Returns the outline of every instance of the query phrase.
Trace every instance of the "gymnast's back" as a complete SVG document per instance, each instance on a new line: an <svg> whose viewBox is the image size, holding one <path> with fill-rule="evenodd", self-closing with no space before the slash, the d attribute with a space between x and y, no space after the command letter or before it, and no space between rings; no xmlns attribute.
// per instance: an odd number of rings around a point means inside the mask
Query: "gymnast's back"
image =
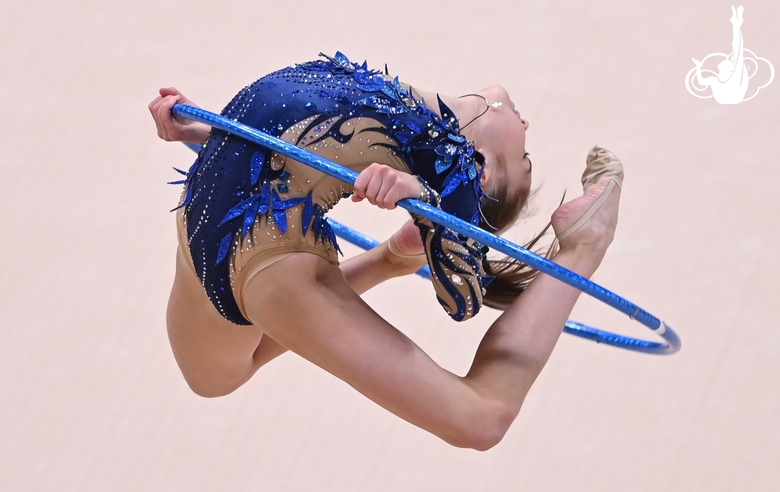
<svg viewBox="0 0 780 492"><path fill-rule="evenodd" d="M359 172L376 162L419 177L432 191L431 204L474 224L480 224L480 205L485 196L480 185L479 153L459 132L458 121L439 99L437 112L396 79L350 61L340 52L335 57L299 64L269 74L241 90L221 114ZM186 176L177 218L180 247L215 309L228 321L242 325L250 324L241 305L242 289L257 272L291 253L305 252L318 255L338 266L338 244L325 215L341 198L351 195L353 187L303 164L215 128ZM483 291L482 252L478 244L441 226L416 218L432 271L438 300L456 321L469 318L478 312Z"/></svg>

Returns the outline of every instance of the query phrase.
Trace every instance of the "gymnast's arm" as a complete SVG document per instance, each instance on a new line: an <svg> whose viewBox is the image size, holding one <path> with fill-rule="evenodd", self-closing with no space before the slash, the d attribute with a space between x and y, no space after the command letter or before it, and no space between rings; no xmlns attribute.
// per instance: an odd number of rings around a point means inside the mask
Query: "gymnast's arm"
<svg viewBox="0 0 780 492"><path fill-rule="evenodd" d="M349 285L359 294L364 292L390 278L413 273L425 264L425 255L414 257L400 257L389 252L387 241L378 247L343 262L341 269ZM151 102L148 107L157 127L158 135L162 140L201 143L205 142L211 129L209 125L173 117L171 112L173 105L180 103L196 106L195 104L175 88L160 88L160 95ZM410 221L390 239L402 254L415 255L422 252L422 245L417 228ZM419 196L419 185L414 177L410 185L416 189L410 196ZM393 202L381 208L395 208L395 202ZM375 205L376 195L368 198Z"/></svg>
<svg viewBox="0 0 780 492"><path fill-rule="evenodd" d="M211 127L203 123L174 117L171 112L173 105L180 103L198 107L190 100L175 88L171 87L158 90L160 95L151 102L148 107L157 127L158 135L162 140L188 142L202 144L207 140Z"/></svg>
<svg viewBox="0 0 780 492"><path fill-rule="evenodd" d="M419 230L413 221L409 219L392 237L375 248L347 260L341 263L341 270L347 282L356 293L361 294L381 283L395 277L413 274L427 263ZM395 250L402 255L394 254L387 245L392 242Z"/></svg>
<svg viewBox="0 0 780 492"><path fill-rule="evenodd" d="M379 246L343 263L341 269L349 285L356 292L360 294L388 279L413 273L426 264L422 240L418 230L412 221L409 221L390 238ZM359 202L366 198L371 204L384 209L394 209L398 201L405 198L420 197L421 186L416 177L396 170L384 165L374 163L363 170L355 181L352 202ZM390 241L400 255L392 253L389 247Z"/></svg>

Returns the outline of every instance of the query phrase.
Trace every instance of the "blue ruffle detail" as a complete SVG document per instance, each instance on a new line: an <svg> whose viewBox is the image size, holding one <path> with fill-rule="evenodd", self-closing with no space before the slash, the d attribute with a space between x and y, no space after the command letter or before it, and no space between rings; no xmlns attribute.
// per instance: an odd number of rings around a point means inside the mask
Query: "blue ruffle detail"
<svg viewBox="0 0 780 492"><path fill-rule="evenodd" d="M271 190L270 183L266 181L263 184L261 188L260 199L260 205L258 211L259 214L263 215L267 213L269 209L269 203Z"/></svg>
<svg viewBox="0 0 780 492"><path fill-rule="evenodd" d="M276 190L273 190L273 200L271 208L273 214L274 220L282 233L287 232L287 219L286 210L296 206L301 203L307 198L303 197L295 198L285 200L281 200Z"/></svg>
<svg viewBox="0 0 780 492"><path fill-rule="evenodd" d="M262 148L254 153L251 160L250 179L250 183L254 186L258 182L263 166L265 159L266 153Z"/></svg>
<svg viewBox="0 0 780 492"><path fill-rule="evenodd" d="M342 257L344 253L340 250L335 233L333 229L328 222L326 217L324 215L324 211L317 205L315 205L316 211L313 225L313 229L318 238L322 240L326 238L333 246Z"/></svg>
<svg viewBox="0 0 780 492"><path fill-rule="evenodd" d="M217 226L220 227L244 213L251 206L252 202L260 200L257 196L252 196L239 203L228 211L221 221Z"/></svg>
<svg viewBox="0 0 780 492"><path fill-rule="evenodd" d="M172 181L167 184L173 184L175 185L184 184L186 188L186 194L184 200L182 200L181 204L171 210L171 212L175 211L190 204L192 200L194 190L193 189L192 182L199 165L199 160L196 160L186 172L173 166L173 169L178 173L187 177L183 180Z"/></svg>
<svg viewBox="0 0 780 492"><path fill-rule="evenodd" d="M259 199L253 199L246 211L244 216L243 227L242 232L244 237L246 237L254 224L258 214L258 210L260 202Z"/></svg>
<svg viewBox="0 0 780 492"><path fill-rule="evenodd" d="M215 265L220 264L226 257L230 249L231 243L232 243L233 233L229 233L221 240L216 261Z"/></svg>

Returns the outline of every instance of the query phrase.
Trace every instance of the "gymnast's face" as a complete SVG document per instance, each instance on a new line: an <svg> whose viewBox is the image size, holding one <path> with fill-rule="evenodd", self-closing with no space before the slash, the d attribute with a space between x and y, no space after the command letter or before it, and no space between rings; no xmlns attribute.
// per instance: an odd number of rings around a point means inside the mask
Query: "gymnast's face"
<svg viewBox="0 0 780 492"><path fill-rule="evenodd" d="M491 86L479 92L493 104L501 102L499 107L492 106L482 118L479 139L474 139L478 149L486 155L485 181L483 185L490 191L491 187L490 179L505 179L512 195L527 193L531 186L532 165L526 150L526 132L529 126L528 121L523 118L511 100L506 90L500 86Z"/></svg>

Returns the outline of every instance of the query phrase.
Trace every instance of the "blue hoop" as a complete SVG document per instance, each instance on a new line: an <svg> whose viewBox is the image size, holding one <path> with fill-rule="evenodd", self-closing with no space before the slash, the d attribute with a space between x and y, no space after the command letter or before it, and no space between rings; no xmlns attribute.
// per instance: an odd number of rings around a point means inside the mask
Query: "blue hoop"
<svg viewBox="0 0 780 492"><path fill-rule="evenodd" d="M652 342L618 335L570 321L566 323L564 331L590 340L640 352L655 354L673 354L681 349L681 339L668 325L638 306L591 281L549 260L418 200L407 198L398 202L398 206L474 239L479 242L518 260L575 288L607 304L652 330L668 343ZM248 140L303 163L324 173L353 185L358 175L355 171L338 165L311 152L268 135L258 130L221 116L192 106L177 104L171 109L175 116L198 121Z"/></svg>

